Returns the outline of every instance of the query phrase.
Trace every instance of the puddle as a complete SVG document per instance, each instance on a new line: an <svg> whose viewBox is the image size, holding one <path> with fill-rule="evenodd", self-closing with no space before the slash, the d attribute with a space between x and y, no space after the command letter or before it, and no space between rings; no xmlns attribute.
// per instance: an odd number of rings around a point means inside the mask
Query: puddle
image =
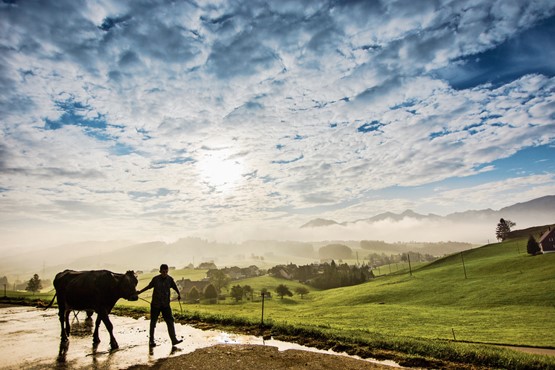
<svg viewBox="0 0 555 370"><path fill-rule="evenodd" d="M92 332L94 324L91 320L86 320L86 314L82 312L71 316L72 327L70 340L65 344L60 342L60 327L56 309L46 310L20 306L0 308L0 369L99 369L120 369L139 364L152 364L158 359L190 353L198 349L220 344L242 344L265 345L276 347L281 351L291 349L338 355L346 355L327 350L320 350L296 344L274 340L265 340L261 337L235 334L213 330L202 330L176 323L176 332L179 337L183 337L184 341L176 347L171 346L165 323L160 321L156 328L156 336L157 348L148 348L148 333L149 321L144 318L140 319L111 315L110 318L114 326L114 334L120 346L117 350L110 350L108 333L102 323L99 332L101 342L95 349L92 344ZM399 366L391 361L370 361L376 363L391 366Z"/></svg>

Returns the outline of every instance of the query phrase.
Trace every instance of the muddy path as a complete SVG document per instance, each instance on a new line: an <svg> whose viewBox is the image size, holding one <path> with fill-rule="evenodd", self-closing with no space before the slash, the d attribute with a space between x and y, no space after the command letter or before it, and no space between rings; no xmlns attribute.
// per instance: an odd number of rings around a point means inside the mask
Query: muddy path
<svg viewBox="0 0 555 370"><path fill-rule="evenodd" d="M319 350L291 343L249 335L239 335L216 330L201 330L188 325L176 324L176 331L185 341L178 346L172 347L168 337L166 326L163 322L159 323L156 330L157 348L148 348L148 319L111 315L111 320L114 325L114 333L120 345L119 350L111 350L107 330L101 324L100 333L101 343L95 347L92 343L93 322L87 320L84 311L72 317L72 328L70 340L66 345L60 342L60 328L56 309L45 310L27 306L9 306L0 308L0 369L123 369L135 366L141 368L156 367L167 359L174 359L174 363L181 363L177 358L189 354L196 358L208 352L224 347L223 354L236 353L250 354L275 352L279 354L286 350L294 350L300 352L299 361L311 362L309 358L322 355L331 357L332 363L338 357L362 363L361 368L385 368L397 366L394 362L365 360L338 354L331 351ZM289 358L291 351L287 351L288 356L275 356L276 361L280 358ZM254 348L247 352L241 352L243 348Z"/></svg>

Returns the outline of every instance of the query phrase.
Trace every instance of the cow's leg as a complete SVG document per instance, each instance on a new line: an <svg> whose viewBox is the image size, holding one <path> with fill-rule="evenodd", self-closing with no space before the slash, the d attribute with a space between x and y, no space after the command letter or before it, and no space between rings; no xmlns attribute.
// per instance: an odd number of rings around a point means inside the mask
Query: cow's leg
<svg viewBox="0 0 555 370"><path fill-rule="evenodd" d="M61 341L63 342L67 342L68 338L64 327L65 319L64 314L65 316L65 307L63 304L59 303L59 310L58 314L61 328Z"/></svg>
<svg viewBox="0 0 555 370"><path fill-rule="evenodd" d="M68 338L70 335L70 324L69 317L71 310L67 308L66 308L64 313L65 323L65 332Z"/></svg>
<svg viewBox="0 0 555 370"><path fill-rule="evenodd" d="M109 333L110 337L110 345L112 349L116 349L120 347L119 346L113 334L113 325L109 319L109 317L107 313L103 313L102 315L98 314L98 316L102 316L102 322L103 320L105 326Z"/></svg>
<svg viewBox="0 0 555 370"><path fill-rule="evenodd" d="M93 344L97 344L100 343L99 332L99 328L101 321L101 315L97 313L97 317L95 323L95 327L93 335Z"/></svg>

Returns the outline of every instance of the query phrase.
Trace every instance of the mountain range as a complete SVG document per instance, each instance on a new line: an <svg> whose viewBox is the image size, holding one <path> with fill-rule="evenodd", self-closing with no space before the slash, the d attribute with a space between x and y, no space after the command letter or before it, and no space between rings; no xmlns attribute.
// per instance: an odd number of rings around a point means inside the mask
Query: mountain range
<svg viewBox="0 0 555 370"><path fill-rule="evenodd" d="M314 228L331 226L335 225L344 226L361 223L374 223L387 220L397 222L408 219L442 221L463 222L467 223L484 222L494 222L502 218L510 219L518 224L520 220L528 220L536 218L538 224L546 222L555 222L555 195L550 195L505 207L498 210L486 209L452 213L445 216L430 214L425 215L417 213L411 210L407 210L399 214L390 212L382 213L369 218L350 221L338 222L334 220L319 218L314 219L302 225L301 228Z"/></svg>

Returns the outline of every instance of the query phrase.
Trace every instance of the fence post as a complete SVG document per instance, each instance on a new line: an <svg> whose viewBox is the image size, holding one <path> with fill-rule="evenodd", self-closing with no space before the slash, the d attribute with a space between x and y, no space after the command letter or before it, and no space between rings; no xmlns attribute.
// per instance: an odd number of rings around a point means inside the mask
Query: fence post
<svg viewBox="0 0 555 370"><path fill-rule="evenodd" d="M465 278L466 279L467 279L467 275L466 271L465 264L463 256L463 252L461 250L461 254L460 252L463 267Z"/></svg>
<svg viewBox="0 0 555 370"><path fill-rule="evenodd" d="M265 293L263 292L261 293L262 301L262 307L261 324L261 328L264 324L264 305Z"/></svg>

